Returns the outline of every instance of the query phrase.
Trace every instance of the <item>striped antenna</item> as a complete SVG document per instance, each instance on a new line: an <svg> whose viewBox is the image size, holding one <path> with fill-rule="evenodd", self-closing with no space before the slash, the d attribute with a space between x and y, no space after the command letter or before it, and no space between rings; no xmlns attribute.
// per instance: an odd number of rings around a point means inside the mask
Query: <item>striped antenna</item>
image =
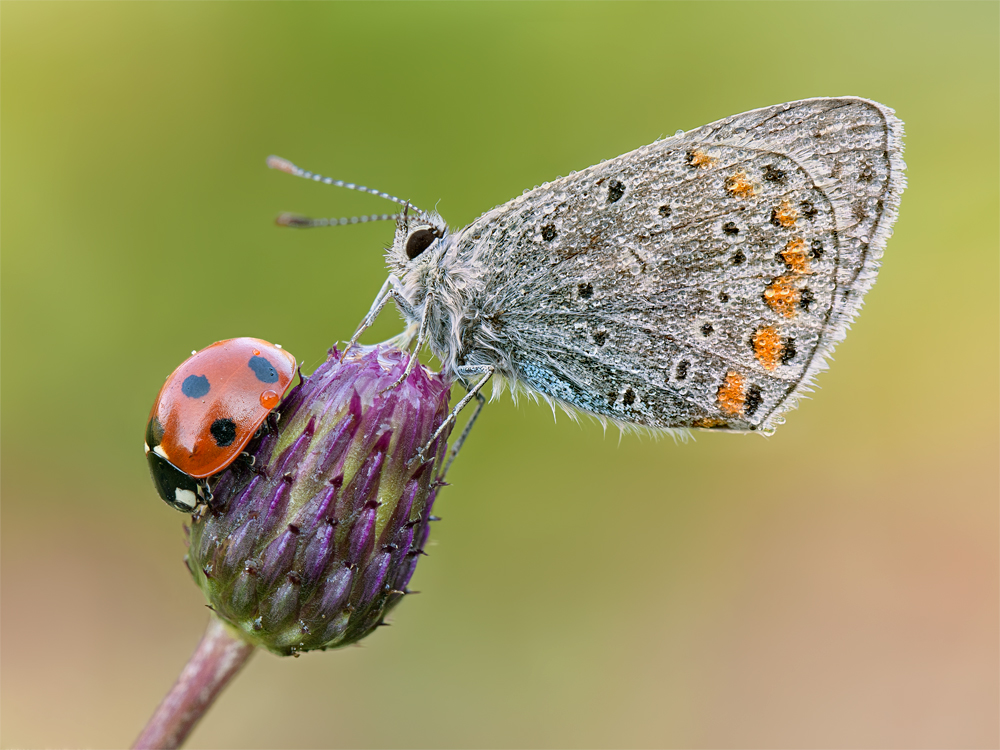
<svg viewBox="0 0 1000 750"><path fill-rule="evenodd" d="M305 228L364 223L378 221L396 220L402 218L403 214L376 214L350 217L330 218L313 218L291 213L282 213L275 219L276 225L297 228Z"/></svg>
<svg viewBox="0 0 1000 750"><path fill-rule="evenodd" d="M277 219L278 225L296 227L308 227L341 225L395 219L410 211L416 211L422 218L429 219L428 214L407 201L379 190L337 180L304 170L286 159L272 155L267 158L267 166L296 176L325 184L371 194L404 206L403 214L377 214L358 217L330 219L313 219L292 214L282 214Z"/></svg>

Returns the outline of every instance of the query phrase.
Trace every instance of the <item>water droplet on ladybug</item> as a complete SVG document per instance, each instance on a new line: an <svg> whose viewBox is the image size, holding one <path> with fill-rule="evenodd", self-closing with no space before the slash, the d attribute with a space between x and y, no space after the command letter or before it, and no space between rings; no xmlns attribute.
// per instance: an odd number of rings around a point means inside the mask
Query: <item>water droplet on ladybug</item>
<svg viewBox="0 0 1000 750"><path fill-rule="evenodd" d="M260 356L261 352L257 349L253 349L253 355L256 356Z"/></svg>
<svg viewBox="0 0 1000 750"><path fill-rule="evenodd" d="M260 404L266 409L270 410L275 408L280 402L280 395L276 392L272 390L265 390L260 397Z"/></svg>

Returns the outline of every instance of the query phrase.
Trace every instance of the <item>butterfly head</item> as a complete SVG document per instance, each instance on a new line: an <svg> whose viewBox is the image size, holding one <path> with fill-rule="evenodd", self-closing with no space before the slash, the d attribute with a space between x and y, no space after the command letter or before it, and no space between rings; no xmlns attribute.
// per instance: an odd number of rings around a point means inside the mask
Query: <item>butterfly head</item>
<svg viewBox="0 0 1000 750"><path fill-rule="evenodd" d="M425 212L413 213L405 211L398 217L394 240L386 255L387 262L392 272L401 278L410 275L415 271L429 267L444 248L448 230L447 224L437 212Z"/></svg>

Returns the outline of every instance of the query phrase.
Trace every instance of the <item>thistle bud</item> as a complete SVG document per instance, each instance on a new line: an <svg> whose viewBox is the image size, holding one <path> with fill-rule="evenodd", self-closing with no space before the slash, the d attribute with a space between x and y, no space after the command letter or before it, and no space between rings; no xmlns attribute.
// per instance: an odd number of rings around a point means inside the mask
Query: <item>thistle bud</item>
<svg viewBox="0 0 1000 750"><path fill-rule="evenodd" d="M449 382L418 365L402 383L391 389L404 372L409 357L397 348L354 346L343 361L335 348L325 362L288 395L279 408L280 417L247 458L231 467L213 489L213 499L204 515L193 520L186 563L217 616L241 630L249 641L282 655L351 644L371 632L405 593L426 539L447 446L448 427L424 454L424 462L415 457L448 415Z"/></svg>

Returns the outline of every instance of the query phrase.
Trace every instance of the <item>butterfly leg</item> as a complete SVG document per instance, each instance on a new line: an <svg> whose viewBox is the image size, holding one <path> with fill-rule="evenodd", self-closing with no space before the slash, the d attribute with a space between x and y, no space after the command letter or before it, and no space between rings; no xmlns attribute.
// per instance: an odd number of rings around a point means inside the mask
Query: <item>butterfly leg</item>
<svg viewBox="0 0 1000 750"><path fill-rule="evenodd" d="M428 292L424 304L424 308L416 341L413 352L404 371L396 381L382 391L383 392L391 390L395 388L405 381L419 361L417 355L426 341L430 313L434 297L433 292ZM411 317L407 312L407 308L412 313L412 308L403 300L406 307L402 309L409 319ZM387 294L392 295L395 290L390 290Z"/></svg>
<svg viewBox="0 0 1000 750"><path fill-rule="evenodd" d="M410 320L415 318L416 314L412 307L405 298L402 292L402 284L395 275L390 275L380 289L368 313L346 346L341 355L341 362L347 353L358 341L361 335L374 323L378 316L390 300L395 300L406 318Z"/></svg>
<svg viewBox="0 0 1000 750"><path fill-rule="evenodd" d="M479 392L493 375L495 368L491 365L470 365L457 367L455 371L457 376L465 382L469 376L482 375L479 381L472 386L434 433L424 446L419 449L416 454L408 463L426 460L425 455L435 441L446 427L454 421L459 413L475 398L479 402L476 409L452 450L452 454L444 469L447 470L468 434L475 420L485 403L485 399Z"/></svg>
<svg viewBox="0 0 1000 750"><path fill-rule="evenodd" d="M442 483L447 473L467 438L473 426L486 403L485 397L478 391L475 395L477 404L473 412L469 418L459 437L455 442L449 452L448 459L443 469L438 476L437 481Z"/></svg>

